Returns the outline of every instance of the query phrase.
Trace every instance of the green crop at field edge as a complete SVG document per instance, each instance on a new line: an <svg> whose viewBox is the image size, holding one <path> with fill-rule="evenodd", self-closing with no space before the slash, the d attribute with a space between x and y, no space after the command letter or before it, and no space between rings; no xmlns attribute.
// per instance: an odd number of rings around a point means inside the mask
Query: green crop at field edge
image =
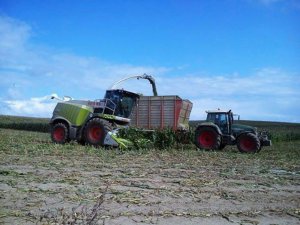
<svg viewBox="0 0 300 225"><path fill-rule="evenodd" d="M18 130L35 131L40 132L44 132L46 133L50 131L49 120L50 119L44 118L40 118L24 117L12 116L8 116L0 115L0 128L13 129Z"/></svg>
<svg viewBox="0 0 300 225"><path fill-rule="evenodd" d="M238 123L256 127L258 128L258 131L266 131L270 139L274 142L291 141L300 140L300 124L298 123L269 122L263 121L248 121L240 120L242 121L237 121ZM144 148L148 146L150 142L144 141L150 138L154 143L155 147L160 148L168 148L172 146L177 143L176 136L171 130L158 131L150 133L146 133L142 135L138 130L131 129L123 131L121 136L126 137L131 137L128 139L133 139L136 147L140 148ZM15 116L8 116L0 115L0 128L20 130L32 131L48 133L50 130L49 119L45 118L19 117ZM191 130L187 138L189 144L193 139L193 131L196 125L204 121L190 121ZM138 143L135 138L138 135L141 141Z"/></svg>

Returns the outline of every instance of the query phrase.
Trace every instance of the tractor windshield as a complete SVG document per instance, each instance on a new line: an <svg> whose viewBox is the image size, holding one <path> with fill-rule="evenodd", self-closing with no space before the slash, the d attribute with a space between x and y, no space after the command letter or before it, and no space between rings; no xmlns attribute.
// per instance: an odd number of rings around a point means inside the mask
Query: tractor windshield
<svg viewBox="0 0 300 225"><path fill-rule="evenodd" d="M228 118L227 114L223 113L208 113L207 116L207 121L210 122L214 123L215 124L220 128L223 133L227 133L228 131Z"/></svg>

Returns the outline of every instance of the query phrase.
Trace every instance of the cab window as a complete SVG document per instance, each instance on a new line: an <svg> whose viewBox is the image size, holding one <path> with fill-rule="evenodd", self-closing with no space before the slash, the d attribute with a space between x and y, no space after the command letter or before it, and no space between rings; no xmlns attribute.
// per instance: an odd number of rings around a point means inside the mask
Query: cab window
<svg viewBox="0 0 300 225"><path fill-rule="evenodd" d="M128 96L122 98L124 99L121 100L120 109L120 114L121 114L120 116L127 118L129 117L133 108L135 104L135 99L131 97L126 97Z"/></svg>

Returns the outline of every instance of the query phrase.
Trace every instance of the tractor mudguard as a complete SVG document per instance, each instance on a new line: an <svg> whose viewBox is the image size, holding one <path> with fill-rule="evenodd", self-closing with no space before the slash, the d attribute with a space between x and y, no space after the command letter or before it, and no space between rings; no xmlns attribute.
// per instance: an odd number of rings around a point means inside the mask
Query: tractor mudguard
<svg viewBox="0 0 300 225"><path fill-rule="evenodd" d="M196 129L197 130L203 127L210 127L214 128L217 132L218 134L222 135L222 133L220 129L216 124L209 122L204 122L200 124L199 124Z"/></svg>
<svg viewBox="0 0 300 225"><path fill-rule="evenodd" d="M237 141L238 139L241 135L246 135L244 134L250 133L254 134L256 136L258 135L254 132L248 131L244 131L242 132L241 132L237 134L235 134L236 136L235 137Z"/></svg>

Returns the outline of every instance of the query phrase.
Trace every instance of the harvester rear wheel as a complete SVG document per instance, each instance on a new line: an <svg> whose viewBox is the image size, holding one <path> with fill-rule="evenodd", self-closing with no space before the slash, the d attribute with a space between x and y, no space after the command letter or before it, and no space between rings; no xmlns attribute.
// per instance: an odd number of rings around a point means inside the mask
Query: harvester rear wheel
<svg viewBox="0 0 300 225"><path fill-rule="evenodd" d="M240 152L245 153L253 153L257 152L261 149L260 146L260 142L258 138L255 134L251 133L244 133L246 134L241 134L238 138L237 142L237 146Z"/></svg>
<svg viewBox="0 0 300 225"><path fill-rule="evenodd" d="M97 147L100 146L104 146L104 140L108 132L112 130L111 124L107 121L99 118L94 118L87 122L87 123L84 129L84 138L86 143L93 146Z"/></svg>
<svg viewBox="0 0 300 225"><path fill-rule="evenodd" d="M51 131L51 137L52 141L58 144L63 144L69 141L69 134L67 126L63 123L57 123L53 125Z"/></svg>
<svg viewBox="0 0 300 225"><path fill-rule="evenodd" d="M217 150L220 148L221 142L221 135L217 133L217 132L214 128L208 127L201 127L197 129L195 133L195 143L198 148L203 149L213 150Z"/></svg>

